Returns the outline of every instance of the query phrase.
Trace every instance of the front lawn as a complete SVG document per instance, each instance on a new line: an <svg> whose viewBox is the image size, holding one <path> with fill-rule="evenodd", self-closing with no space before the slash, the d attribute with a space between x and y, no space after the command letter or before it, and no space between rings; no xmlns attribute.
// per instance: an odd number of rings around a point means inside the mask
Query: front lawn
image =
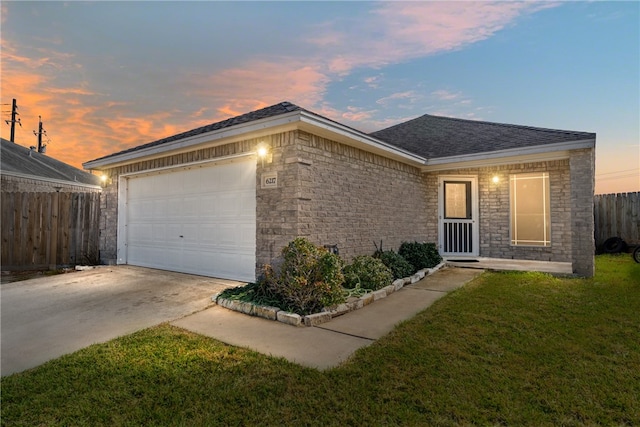
<svg viewBox="0 0 640 427"><path fill-rule="evenodd" d="M164 325L88 348L53 361L38 368L2 379L2 425L441 425L636 425L640 424L640 264L635 264L629 256L597 256L597 276L592 279L560 279L537 273L486 273L465 287L450 294L369 347L361 349L346 365L322 373Z"/></svg>

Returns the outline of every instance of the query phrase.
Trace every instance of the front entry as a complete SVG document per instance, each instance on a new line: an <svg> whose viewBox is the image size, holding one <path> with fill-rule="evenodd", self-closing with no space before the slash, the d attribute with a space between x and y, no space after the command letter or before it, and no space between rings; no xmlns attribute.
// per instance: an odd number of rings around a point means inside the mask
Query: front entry
<svg viewBox="0 0 640 427"><path fill-rule="evenodd" d="M444 256L479 256L478 200L477 177L473 176L439 176L439 231L438 235L440 253Z"/></svg>

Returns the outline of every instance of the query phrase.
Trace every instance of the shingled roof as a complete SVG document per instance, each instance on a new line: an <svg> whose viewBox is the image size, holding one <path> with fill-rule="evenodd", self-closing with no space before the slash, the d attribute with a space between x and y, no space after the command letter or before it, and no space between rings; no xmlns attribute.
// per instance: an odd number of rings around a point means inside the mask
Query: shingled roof
<svg viewBox="0 0 640 427"><path fill-rule="evenodd" d="M24 176L28 176L44 180L48 180L67 181L71 184L84 184L100 186L100 177L91 174L48 156L17 144L0 137L1 141L0 169L3 174L9 174L16 173Z"/></svg>
<svg viewBox="0 0 640 427"><path fill-rule="evenodd" d="M491 152L583 140L595 139L595 133L548 129L526 126L478 121L436 116L426 114L417 118L371 133L373 137L426 158L437 158Z"/></svg>
<svg viewBox="0 0 640 427"><path fill-rule="evenodd" d="M167 143L230 127L237 125L251 122L262 119L276 116L294 111L302 111L302 108L289 102L282 102L277 104L211 124L207 125L171 136L127 149L122 151L110 154L94 160L95 161L104 159L136 151L161 145Z"/></svg>
<svg viewBox="0 0 640 427"><path fill-rule="evenodd" d="M141 145L92 160L91 163L154 147L195 136L293 112L303 112L352 130L357 134L372 137L389 145L424 158L429 159L530 147L566 142L595 139L594 133L547 129L534 127L459 119L429 115L425 115L391 127L368 134L344 125L285 101L274 105L194 129Z"/></svg>

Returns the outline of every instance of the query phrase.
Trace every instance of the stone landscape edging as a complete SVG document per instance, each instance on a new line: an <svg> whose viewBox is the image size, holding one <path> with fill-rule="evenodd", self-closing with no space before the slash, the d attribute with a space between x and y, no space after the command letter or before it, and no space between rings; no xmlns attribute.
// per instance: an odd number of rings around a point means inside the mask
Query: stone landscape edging
<svg viewBox="0 0 640 427"><path fill-rule="evenodd" d="M218 305L225 308L242 313L295 326L316 326L329 321L334 318L352 311L360 309L378 300L385 298L394 292L398 291L407 285L413 284L434 273L445 266L444 261L434 267L420 270L411 276L395 280L389 285L378 290L369 292L359 297L351 297L346 302L333 307L325 307L321 312L303 316L274 307L258 305L250 302L246 302L224 298L217 294L212 297L212 301Z"/></svg>

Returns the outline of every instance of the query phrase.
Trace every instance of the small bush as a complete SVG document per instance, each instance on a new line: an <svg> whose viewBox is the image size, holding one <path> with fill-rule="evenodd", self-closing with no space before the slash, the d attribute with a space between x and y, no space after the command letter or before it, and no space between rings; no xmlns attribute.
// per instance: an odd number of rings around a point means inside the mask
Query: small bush
<svg viewBox="0 0 640 427"><path fill-rule="evenodd" d="M286 307L281 307L302 315L318 312L323 308L344 302L345 298L342 286L344 279L342 272L344 264L339 256L328 252L326 249L316 246L304 238L296 238L282 250L283 261L278 275L270 266L265 266L263 278L259 283L259 294L266 297L282 301Z"/></svg>
<svg viewBox="0 0 640 427"><path fill-rule="evenodd" d="M383 264L381 260L370 256L359 256L354 259L352 263L343 268L345 283L345 287L350 288L354 288L359 287L364 289L375 290L379 289L390 284L393 279L393 275L390 269Z"/></svg>
<svg viewBox="0 0 640 427"><path fill-rule="evenodd" d="M391 271L393 275L393 279L397 279L407 277L413 274L415 270L413 265L412 265L403 257L397 253L392 250L380 252L379 258L385 266L387 266Z"/></svg>
<svg viewBox="0 0 640 427"><path fill-rule="evenodd" d="M439 264L442 260L442 258L438 252L436 245L433 243L403 242L400 247L398 253L410 263L414 268L414 272L426 268L432 268Z"/></svg>

